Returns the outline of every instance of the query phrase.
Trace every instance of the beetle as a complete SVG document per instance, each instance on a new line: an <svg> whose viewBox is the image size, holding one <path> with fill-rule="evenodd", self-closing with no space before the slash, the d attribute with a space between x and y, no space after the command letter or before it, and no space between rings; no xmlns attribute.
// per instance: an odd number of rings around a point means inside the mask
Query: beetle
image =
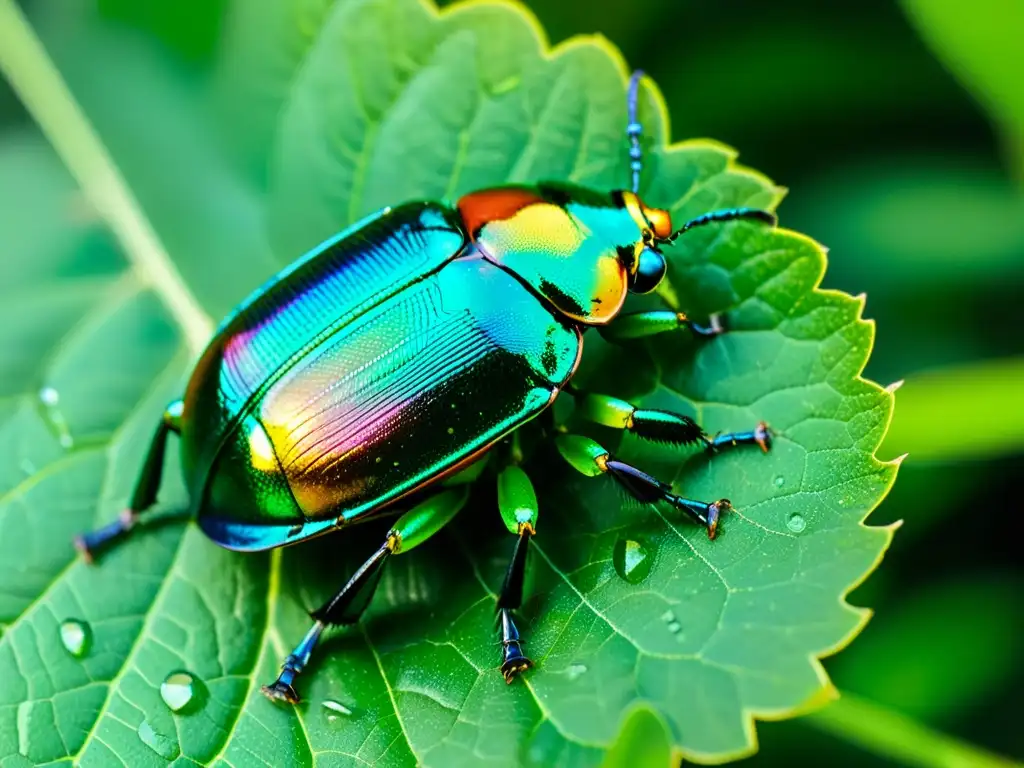
<svg viewBox="0 0 1024 768"><path fill-rule="evenodd" d="M724 330L715 317L707 327L669 309L623 313L627 293L649 294L666 276L662 247L695 227L744 218L775 226L774 214L749 207L712 211L673 229L669 212L646 205L638 196L642 161L637 105L641 71L630 78L627 99L631 189L604 193L558 182L504 186L468 193L454 207L438 202L410 202L375 213L313 249L259 288L222 322L191 374L184 396L165 409L126 510L113 522L74 540L83 557L126 534L156 501L169 434L178 433L191 510L205 534L223 548L251 552L294 544L391 511L413 492L424 498L395 521L380 546L328 602L312 613L312 627L284 662L279 677L261 690L275 701L298 702L294 684L327 626L355 623L369 602L388 558L412 550L447 524L464 504L488 450L547 409L563 391L576 399L578 413L593 422L672 444L703 444L708 451L749 443L770 449L768 425L711 438L687 415L636 407L614 397L577 390L570 383L582 355L584 331L594 330L619 343L682 328L709 338ZM537 528L539 506L530 479L516 461L508 458L498 470L498 510L516 542L496 605L502 648L501 673L509 683L531 666L512 614L521 606L527 551ZM587 476L610 475L641 503L668 502L714 535L730 501L708 503L679 497L671 486L616 458L596 441L579 435L558 434L556 447L571 466Z"/></svg>

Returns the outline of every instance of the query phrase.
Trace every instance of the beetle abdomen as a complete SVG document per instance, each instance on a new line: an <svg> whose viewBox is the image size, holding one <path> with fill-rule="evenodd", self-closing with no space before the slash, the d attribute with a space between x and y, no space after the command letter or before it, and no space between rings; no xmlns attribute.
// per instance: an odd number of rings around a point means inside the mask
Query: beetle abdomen
<svg viewBox="0 0 1024 768"><path fill-rule="evenodd" d="M296 364L263 395L257 410L301 510L310 519L332 516L356 517L427 483L545 408L574 369L581 348L576 329L556 318L513 277L481 259L460 259L360 317Z"/></svg>
<svg viewBox="0 0 1024 768"><path fill-rule="evenodd" d="M188 482L194 493L201 492L218 451L251 402L279 374L332 333L404 287L433 272L457 254L466 242L454 211L437 203L411 203L375 215L319 246L253 293L222 325L195 368L186 393L183 438L183 458Z"/></svg>

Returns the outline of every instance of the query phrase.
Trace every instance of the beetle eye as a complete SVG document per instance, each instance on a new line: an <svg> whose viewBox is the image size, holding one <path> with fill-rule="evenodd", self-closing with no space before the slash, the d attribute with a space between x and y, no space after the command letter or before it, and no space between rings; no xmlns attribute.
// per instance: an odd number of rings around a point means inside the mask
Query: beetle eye
<svg viewBox="0 0 1024 768"><path fill-rule="evenodd" d="M660 284L666 273L667 266L663 255L654 249L645 247L641 251L635 274L630 289L633 293L642 294L650 293Z"/></svg>

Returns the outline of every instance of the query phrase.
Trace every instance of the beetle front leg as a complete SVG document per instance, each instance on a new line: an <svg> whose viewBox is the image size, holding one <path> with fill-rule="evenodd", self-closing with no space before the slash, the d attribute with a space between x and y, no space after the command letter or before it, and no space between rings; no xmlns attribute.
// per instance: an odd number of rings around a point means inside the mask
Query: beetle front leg
<svg viewBox="0 0 1024 768"><path fill-rule="evenodd" d="M579 393L579 412L585 419L608 427L627 430L644 439L678 445L702 443L708 452L716 452L722 448L753 444L758 445L765 453L771 448L772 434L767 422L759 422L752 430L719 434L712 438L690 417L668 411L638 408L623 400L604 395Z"/></svg>
<svg viewBox="0 0 1024 768"><path fill-rule="evenodd" d="M171 432L180 432L182 401L178 400L167 407L153 437L130 501L128 507L121 512L116 520L95 530L74 537L74 546L82 555L85 562L91 562L95 551L99 548L126 535L134 526L140 515L155 504L162 477L167 440Z"/></svg>
<svg viewBox="0 0 1024 768"><path fill-rule="evenodd" d="M603 338L614 343L644 338L685 328L698 337L711 338L723 333L725 329L720 314L710 315L707 325L703 325L691 320L683 313L670 310L652 310L639 312L624 313L617 316L608 324L599 328L599 332Z"/></svg>
<svg viewBox="0 0 1024 768"><path fill-rule="evenodd" d="M585 475L593 477L606 473L611 475L628 493L640 502L652 504L663 500L686 514L705 528L710 539L714 539L717 534L721 516L732 508L728 499L723 499L710 503L683 498L675 494L670 484L662 482L633 466L614 458L612 454L594 440L578 435L564 435L556 438L556 444L563 457L578 471Z"/></svg>
<svg viewBox="0 0 1024 768"><path fill-rule="evenodd" d="M407 552L424 542L443 528L466 503L469 493L467 486L443 491L425 500L401 516L388 533L384 543L356 572L335 596L311 614L314 624L285 661L277 680L261 689L269 698L293 704L298 703L299 697L294 688L294 680L306 666L325 628L329 625L345 625L357 622L369 603L382 576L384 564L391 555Z"/></svg>
<svg viewBox="0 0 1024 768"><path fill-rule="evenodd" d="M522 642L512 614L522 603L525 567L530 541L535 534L539 508L532 484L525 472L519 466L513 465L502 470L498 480L498 505L503 520L509 531L518 537L497 601L498 621L500 626L503 655L500 671L509 685L519 674L532 667L534 663L522 652Z"/></svg>

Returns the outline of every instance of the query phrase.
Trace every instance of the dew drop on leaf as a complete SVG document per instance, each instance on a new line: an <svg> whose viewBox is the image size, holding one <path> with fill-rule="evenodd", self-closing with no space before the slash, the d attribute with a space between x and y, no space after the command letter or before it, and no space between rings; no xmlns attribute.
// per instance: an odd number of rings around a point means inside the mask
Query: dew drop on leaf
<svg viewBox="0 0 1024 768"><path fill-rule="evenodd" d="M332 700L326 700L322 702L322 706L326 711L326 715L328 722L335 722L339 720L341 716L352 716L354 711L339 702Z"/></svg>
<svg viewBox="0 0 1024 768"><path fill-rule="evenodd" d="M663 613L661 617L670 633L674 635L679 635L682 630L682 626L681 624L672 610L668 610Z"/></svg>
<svg viewBox="0 0 1024 768"><path fill-rule="evenodd" d="M806 529L806 521L804 517L798 513L791 513L788 517L786 523L788 529L795 533L799 533Z"/></svg>
<svg viewBox="0 0 1024 768"><path fill-rule="evenodd" d="M625 580L632 584L637 584L644 580L650 573L654 558L645 545L637 540L625 538L620 538L616 543L613 550L613 564L617 573Z"/></svg>
<svg viewBox="0 0 1024 768"><path fill-rule="evenodd" d="M570 681L571 680L576 680L582 675L586 673L588 669L584 664L574 663L567 668L566 673Z"/></svg>
<svg viewBox="0 0 1024 768"><path fill-rule="evenodd" d="M147 720L143 720L138 727L137 732L140 740L161 757L167 760L171 760L178 756L179 752L177 743L172 739L157 732Z"/></svg>
<svg viewBox="0 0 1024 768"><path fill-rule="evenodd" d="M169 674L160 687L160 694L164 702L172 711L179 712L198 699L201 691L201 684L194 676L187 672L180 671Z"/></svg>
<svg viewBox="0 0 1024 768"><path fill-rule="evenodd" d="M785 479L781 474L774 479L774 486L781 488L785 483Z"/></svg>
<svg viewBox="0 0 1024 768"><path fill-rule="evenodd" d="M47 421L55 433L61 446L66 449L73 447L74 442L69 430L66 420L58 408L60 401L60 394L55 388L47 386L41 389L39 393L39 399L43 407Z"/></svg>
<svg viewBox="0 0 1024 768"><path fill-rule="evenodd" d="M59 629L61 641L66 650L77 658L81 658L87 654L91 644L92 636L91 629L87 623L76 619L70 619L62 622Z"/></svg>

